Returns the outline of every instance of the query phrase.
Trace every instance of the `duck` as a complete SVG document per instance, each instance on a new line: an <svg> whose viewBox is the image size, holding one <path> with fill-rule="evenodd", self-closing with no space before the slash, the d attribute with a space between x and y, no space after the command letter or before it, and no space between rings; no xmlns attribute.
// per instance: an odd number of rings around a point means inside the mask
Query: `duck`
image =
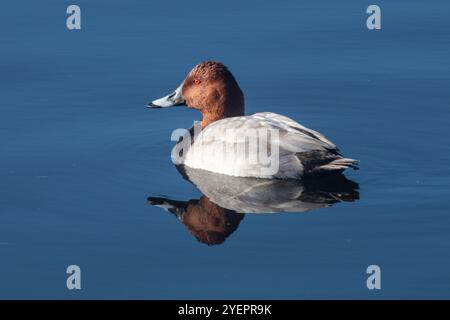
<svg viewBox="0 0 450 320"><path fill-rule="evenodd" d="M212 61L205 61L196 65L177 88L167 96L154 100L147 104L148 108L164 108L176 106L186 106L202 113L201 121L196 123L188 130L179 133L177 143L172 150L172 161L176 164L229 176L269 179L298 179L319 175L340 174L347 168L358 169L358 160L344 157L334 143L318 132L308 128L288 117L272 112L259 112L252 115L245 115L245 105L244 94L230 70L222 62Z"/></svg>

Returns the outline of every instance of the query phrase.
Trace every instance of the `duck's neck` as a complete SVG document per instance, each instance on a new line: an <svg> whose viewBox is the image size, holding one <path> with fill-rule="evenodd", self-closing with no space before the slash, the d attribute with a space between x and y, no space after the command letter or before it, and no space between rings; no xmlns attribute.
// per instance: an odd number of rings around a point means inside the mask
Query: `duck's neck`
<svg viewBox="0 0 450 320"><path fill-rule="evenodd" d="M239 95L238 97L219 99L215 105L208 106L202 113L202 119L201 124L203 128L214 122L225 118L241 116L245 114L244 100L243 95Z"/></svg>

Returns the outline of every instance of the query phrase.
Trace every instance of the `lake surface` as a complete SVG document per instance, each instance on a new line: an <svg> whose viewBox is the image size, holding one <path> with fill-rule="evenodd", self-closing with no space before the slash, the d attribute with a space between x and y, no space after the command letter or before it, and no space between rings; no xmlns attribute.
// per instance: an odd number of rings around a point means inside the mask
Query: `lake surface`
<svg viewBox="0 0 450 320"><path fill-rule="evenodd" d="M31 2L18 0L1 7L0 24L0 298L176 298L180 299L215 298L319 299L336 298L450 298L450 147L449 140L450 94L450 3L446 1L376 1L382 11L382 29L370 31L366 26L368 2L354 1L275 2L231 1L221 4L206 1L76 1L82 12L82 29L69 31L66 27L68 1ZM304 213L247 214L239 221L238 226L221 245L207 245L197 240L173 215L147 202L147 197L163 197L183 201L200 198L203 194L192 184L183 179L170 160L171 134L175 128L189 128L201 114L186 108L147 110L145 104L172 91L196 63L208 59L223 61L234 74L246 96L246 112L271 111L283 114L326 135L339 146L344 155L360 160L360 170L346 172L347 178L359 183L359 199ZM66 289L67 265L80 265L82 290ZM367 290L367 266L378 265L381 269L381 290Z"/></svg>

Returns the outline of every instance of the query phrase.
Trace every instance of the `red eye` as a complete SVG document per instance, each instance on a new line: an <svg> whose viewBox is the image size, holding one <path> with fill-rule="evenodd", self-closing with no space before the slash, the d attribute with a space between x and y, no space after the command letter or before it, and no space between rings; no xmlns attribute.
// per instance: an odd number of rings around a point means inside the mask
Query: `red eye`
<svg viewBox="0 0 450 320"><path fill-rule="evenodd" d="M194 85L195 84L197 85L201 83L201 80L197 79L195 79L194 81Z"/></svg>

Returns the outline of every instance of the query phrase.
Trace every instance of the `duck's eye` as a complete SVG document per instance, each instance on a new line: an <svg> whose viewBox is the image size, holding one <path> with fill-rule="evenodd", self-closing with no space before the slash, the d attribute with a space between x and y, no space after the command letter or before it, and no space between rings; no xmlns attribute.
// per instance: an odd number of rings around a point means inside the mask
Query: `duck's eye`
<svg viewBox="0 0 450 320"><path fill-rule="evenodd" d="M201 80L197 79L195 79L194 81L194 85L195 84L197 85L201 83Z"/></svg>

